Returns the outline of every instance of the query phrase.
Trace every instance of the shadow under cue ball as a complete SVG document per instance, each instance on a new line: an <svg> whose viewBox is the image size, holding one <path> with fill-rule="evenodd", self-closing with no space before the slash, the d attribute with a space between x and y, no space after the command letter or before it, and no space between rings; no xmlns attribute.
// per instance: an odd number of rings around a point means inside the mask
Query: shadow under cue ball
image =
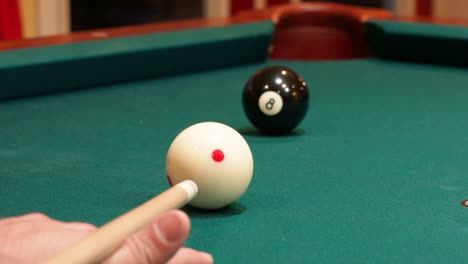
<svg viewBox="0 0 468 264"><path fill-rule="evenodd" d="M297 127L302 121L307 113L309 102L309 92L306 83L300 75L294 71L286 67L280 66L269 66L258 71L251 76L244 87L243 96L243 104L244 110L250 122L262 132L273 134L283 134L288 132Z"/></svg>
<svg viewBox="0 0 468 264"><path fill-rule="evenodd" d="M199 190L198 194L189 204L192 206L203 209L219 209L235 202L244 194L250 184L253 173L253 159L251 151L247 143L241 135L234 129L224 124L213 122L203 122L191 126L182 131L173 141L168 151L166 161L166 171L168 180L171 185L175 185L185 180L193 180L198 186Z"/></svg>

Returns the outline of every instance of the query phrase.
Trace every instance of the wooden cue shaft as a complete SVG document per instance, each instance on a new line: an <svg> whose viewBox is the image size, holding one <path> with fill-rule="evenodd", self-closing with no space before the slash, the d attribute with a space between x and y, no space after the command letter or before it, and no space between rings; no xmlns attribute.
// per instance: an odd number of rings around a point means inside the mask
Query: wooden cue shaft
<svg viewBox="0 0 468 264"><path fill-rule="evenodd" d="M192 181L185 181L176 185L150 200L106 224L100 228L94 233L80 241L76 244L44 262L48 264L79 263L95 263L99 262L112 253L121 246L129 236L143 228L158 216L172 209L179 208L186 204L195 197L198 191L197 185Z"/></svg>

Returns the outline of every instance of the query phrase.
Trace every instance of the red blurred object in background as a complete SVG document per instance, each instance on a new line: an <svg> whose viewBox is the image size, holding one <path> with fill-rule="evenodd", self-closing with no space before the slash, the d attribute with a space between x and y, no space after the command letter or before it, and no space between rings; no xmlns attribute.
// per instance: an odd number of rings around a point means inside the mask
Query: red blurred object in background
<svg viewBox="0 0 468 264"><path fill-rule="evenodd" d="M275 59L304 60L330 60L359 58L371 56L370 50L367 44L365 36L365 22L370 19L390 19L393 15L390 11L379 9L323 2L304 2L288 5L280 5L265 9L245 11L241 12L238 16L249 16L271 18L276 25L273 36L269 52L269 57Z"/></svg>
<svg viewBox="0 0 468 264"><path fill-rule="evenodd" d="M231 15L235 15L239 12L245 10L250 10L254 8L254 0L231 0L230 5L231 11L230 9Z"/></svg>
<svg viewBox="0 0 468 264"><path fill-rule="evenodd" d="M268 0L267 3L268 7L269 7L280 4L286 4L290 2L289 0Z"/></svg>
<svg viewBox="0 0 468 264"><path fill-rule="evenodd" d="M257 0L231 0L230 3L230 11L231 15L237 15L239 12L247 10L251 10L255 8L255 1ZM265 1L266 7L269 7L281 4L285 4L290 3L290 0L267 0Z"/></svg>
<svg viewBox="0 0 468 264"><path fill-rule="evenodd" d="M17 0L0 0L0 40L17 39L21 39L22 37L20 14L18 2Z"/></svg>
<svg viewBox="0 0 468 264"><path fill-rule="evenodd" d="M431 16L432 14L432 0L417 0L416 5L416 15L423 16Z"/></svg>

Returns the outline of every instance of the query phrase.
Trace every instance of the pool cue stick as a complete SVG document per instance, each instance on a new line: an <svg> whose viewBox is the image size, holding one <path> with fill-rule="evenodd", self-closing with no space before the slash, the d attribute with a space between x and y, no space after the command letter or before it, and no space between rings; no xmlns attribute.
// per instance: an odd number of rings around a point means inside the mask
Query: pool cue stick
<svg viewBox="0 0 468 264"><path fill-rule="evenodd" d="M198 188L195 182L187 180L174 186L148 201L106 224L100 228L94 233L80 241L76 244L43 262L48 264L79 263L98 263L122 246L126 239L136 232L140 230L160 215L172 209L180 208L192 200L198 194Z"/></svg>

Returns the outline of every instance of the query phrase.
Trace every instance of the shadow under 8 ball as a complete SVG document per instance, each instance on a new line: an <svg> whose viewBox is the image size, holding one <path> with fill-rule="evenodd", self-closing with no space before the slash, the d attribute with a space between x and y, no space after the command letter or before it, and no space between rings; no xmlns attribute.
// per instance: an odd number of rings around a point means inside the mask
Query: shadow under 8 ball
<svg viewBox="0 0 468 264"><path fill-rule="evenodd" d="M270 66L262 69L253 74L247 82L244 88L243 95L243 106L246 114L251 123L261 131L270 134L283 134L288 132L297 127L302 121L307 113L309 101L309 92L306 83L300 75L287 67L279 66Z"/></svg>

